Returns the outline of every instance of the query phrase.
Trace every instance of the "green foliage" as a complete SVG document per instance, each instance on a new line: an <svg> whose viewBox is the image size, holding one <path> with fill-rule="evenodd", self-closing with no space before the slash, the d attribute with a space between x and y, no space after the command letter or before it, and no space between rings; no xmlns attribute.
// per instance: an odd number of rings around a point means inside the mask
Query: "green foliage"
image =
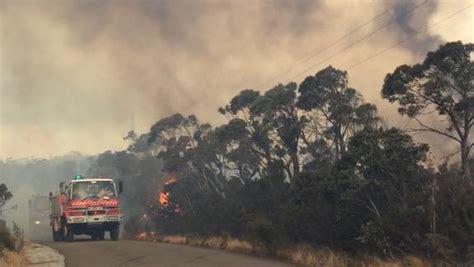
<svg viewBox="0 0 474 267"><path fill-rule="evenodd" d="M428 198L426 190L428 184L423 166L428 149L427 145L418 145L413 142L410 136L402 133L397 129L392 128L388 130L368 130L357 133L350 141L348 151L343 160L350 163L337 169L342 170L342 174L337 176L343 183L351 185L358 184L357 191L350 197L366 209L358 210L368 220L362 226L361 235L358 239L373 250L380 249L389 256L397 250L407 252L413 249L422 249L417 247L423 237L423 232L428 228L427 215L423 207Z"/></svg>
<svg viewBox="0 0 474 267"><path fill-rule="evenodd" d="M1 184L0 185L0 209L2 204L7 201L14 196L12 194L8 189L7 186L3 183Z"/></svg>
<svg viewBox="0 0 474 267"><path fill-rule="evenodd" d="M434 235L429 235L429 251L434 257L438 257L450 259L470 256L474 261L474 255L470 254L474 246L474 204L474 187L470 186L466 186L457 169L445 165L440 167L439 173L435 176L437 188L435 210L438 218ZM474 167L474 160L470 160L470 168Z"/></svg>
<svg viewBox="0 0 474 267"><path fill-rule="evenodd" d="M363 104L362 96L354 89L349 86L347 72L339 70L330 66L307 78L301 84L298 90L300 94L298 98L297 106L303 110L311 112L312 119L315 123L314 130L322 137L333 144L335 152L334 156L336 160L340 159L342 155L345 151L347 142L351 135L364 128L371 127L376 127L380 120L377 116L377 110L375 106L370 104Z"/></svg>
<svg viewBox="0 0 474 267"><path fill-rule="evenodd" d="M474 50L474 44L464 44L460 42L451 42L440 46L438 50L428 53L423 63L411 66L403 65L396 68L394 72L386 76L382 91L382 96L392 102L397 102L399 106L399 113L416 119L421 128L416 131L427 131L439 134L457 142L460 146L462 170L464 177L473 180L467 162L473 145L469 136L474 125L474 110L473 63L470 56ZM435 111L449 123L442 129L422 122L421 118L424 114Z"/></svg>

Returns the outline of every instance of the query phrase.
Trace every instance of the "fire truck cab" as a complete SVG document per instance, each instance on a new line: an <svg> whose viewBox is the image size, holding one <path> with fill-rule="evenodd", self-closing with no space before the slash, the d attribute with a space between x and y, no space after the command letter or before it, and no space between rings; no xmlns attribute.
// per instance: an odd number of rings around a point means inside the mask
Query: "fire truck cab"
<svg viewBox="0 0 474 267"><path fill-rule="evenodd" d="M120 209L118 195L123 191L123 186L120 180L117 184L114 179L106 178L89 178L85 179L81 176L77 176L72 180L60 183L60 190L55 196L51 192L49 196L51 206L50 221L52 232L53 240L58 241L62 240L69 241L73 241L75 235L90 235L93 240L103 240L106 232L110 232L110 239L117 241L120 233L120 224L123 220L123 214Z"/></svg>

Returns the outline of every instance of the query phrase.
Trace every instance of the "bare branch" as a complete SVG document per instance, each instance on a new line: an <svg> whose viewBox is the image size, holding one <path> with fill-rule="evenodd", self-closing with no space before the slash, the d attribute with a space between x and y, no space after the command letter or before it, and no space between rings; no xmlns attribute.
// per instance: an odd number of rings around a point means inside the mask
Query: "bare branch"
<svg viewBox="0 0 474 267"><path fill-rule="evenodd" d="M463 142L460 139L454 136L436 129L430 127L422 122L421 121L420 119L416 118L414 118L421 126L430 131L447 137L452 139L460 143Z"/></svg>
<svg viewBox="0 0 474 267"><path fill-rule="evenodd" d="M455 155L461 152L461 149L460 149L456 150L456 151L445 156L441 157L441 159L443 159L450 160L448 159Z"/></svg>

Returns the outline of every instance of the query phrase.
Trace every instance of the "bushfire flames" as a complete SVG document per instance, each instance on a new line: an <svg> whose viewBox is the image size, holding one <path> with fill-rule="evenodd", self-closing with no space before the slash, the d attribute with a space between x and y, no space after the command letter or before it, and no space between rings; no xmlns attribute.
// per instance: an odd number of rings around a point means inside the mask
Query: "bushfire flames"
<svg viewBox="0 0 474 267"><path fill-rule="evenodd" d="M160 192L159 195L159 201L161 205L165 207L169 205L169 193L167 192Z"/></svg>
<svg viewBox="0 0 474 267"><path fill-rule="evenodd" d="M170 174L165 180L164 185L169 185L174 183L177 182L177 178L176 178L175 174Z"/></svg>
<svg viewBox="0 0 474 267"><path fill-rule="evenodd" d="M163 191L159 193L159 202L163 208L169 206L169 192L166 192L166 186L168 186L177 182L177 179L174 173L171 173L165 178Z"/></svg>
<svg viewBox="0 0 474 267"><path fill-rule="evenodd" d="M160 209L166 208L170 206L169 198L171 193L167 192L167 187L177 182L176 174L171 173L164 179L163 190L159 192L157 200L158 200L159 208ZM157 239L157 233L154 231L150 231L140 230L138 235L136 235L135 239L143 241L153 241ZM141 221L146 224L149 224L151 218L146 212L141 217ZM177 205L174 209L174 212L179 213L183 212Z"/></svg>
<svg viewBox="0 0 474 267"><path fill-rule="evenodd" d="M144 241L152 241L157 240L157 233L153 231L149 232L141 231L136 237L137 240Z"/></svg>

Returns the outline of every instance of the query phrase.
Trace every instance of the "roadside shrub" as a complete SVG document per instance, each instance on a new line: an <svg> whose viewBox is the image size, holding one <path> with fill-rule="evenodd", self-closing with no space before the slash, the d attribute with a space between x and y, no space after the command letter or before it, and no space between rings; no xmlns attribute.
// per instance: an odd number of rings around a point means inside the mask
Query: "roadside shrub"
<svg viewBox="0 0 474 267"><path fill-rule="evenodd" d="M6 223L4 220L0 220L0 255L4 249L13 250L15 249L14 239L13 238L10 231L6 225Z"/></svg>
<svg viewBox="0 0 474 267"><path fill-rule="evenodd" d="M225 250L230 251L248 254L250 254L254 252L254 247L250 242L242 240L234 239L230 239L225 242L224 247Z"/></svg>
<svg viewBox="0 0 474 267"><path fill-rule="evenodd" d="M204 246L215 249L219 249L223 248L226 240L224 238L220 237L208 237L204 242Z"/></svg>

